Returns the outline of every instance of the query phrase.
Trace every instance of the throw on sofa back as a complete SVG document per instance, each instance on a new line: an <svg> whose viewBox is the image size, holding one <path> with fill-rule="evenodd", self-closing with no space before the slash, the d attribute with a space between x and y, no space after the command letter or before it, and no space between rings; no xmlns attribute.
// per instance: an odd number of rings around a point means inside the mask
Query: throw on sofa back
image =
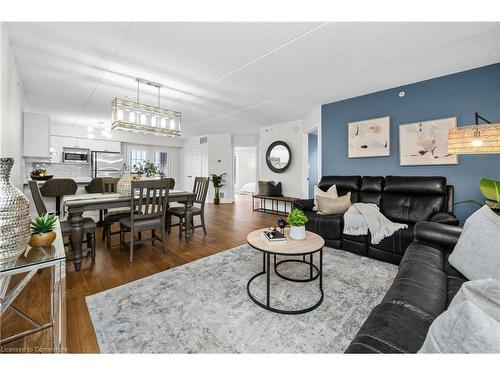
<svg viewBox="0 0 500 375"><path fill-rule="evenodd" d="M393 221L413 224L422 220L430 220L431 217L438 212L447 211L447 189L445 177L398 176L387 176L384 181L384 185L380 207L383 214L388 218Z"/></svg>

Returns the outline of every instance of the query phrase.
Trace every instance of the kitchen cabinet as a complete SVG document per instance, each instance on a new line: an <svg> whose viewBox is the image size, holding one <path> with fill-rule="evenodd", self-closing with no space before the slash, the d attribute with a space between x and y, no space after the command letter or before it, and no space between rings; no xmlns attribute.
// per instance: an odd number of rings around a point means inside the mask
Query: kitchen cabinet
<svg viewBox="0 0 500 375"><path fill-rule="evenodd" d="M119 141L101 140L92 140L91 143L91 147L90 147L92 151L107 152L121 153L121 144Z"/></svg>
<svg viewBox="0 0 500 375"><path fill-rule="evenodd" d="M62 162L63 142L63 137L61 136L50 136L50 159L49 159L51 163L58 163Z"/></svg>
<svg viewBox="0 0 500 375"><path fill-rule="evenodd" d="M23 128L24 133L23 142L23 157L50 158L49 149L49 137L50 125L49 116L40 114L23 112Z"/></svg>
<svg viewBox="0 0 500 375"><path fill-rule="evenodd" d="M90 140L85 138L69 137L62 137L63 139L63 148L73 148L90 149Z"/></svg>

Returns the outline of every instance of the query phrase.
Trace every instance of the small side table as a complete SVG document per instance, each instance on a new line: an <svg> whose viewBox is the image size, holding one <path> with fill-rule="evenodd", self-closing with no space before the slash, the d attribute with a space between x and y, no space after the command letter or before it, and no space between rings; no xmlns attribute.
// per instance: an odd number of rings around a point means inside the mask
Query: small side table
<svg viewBox="0 0 500 375"><path fill-rule="evenodd" d="M322 282L323 272L322 266L323 256L324 239L312 232L306 231L306 238L303 240L294 240L289 237L289 228L285 229L286 242L281 242L271 243L262 236L263 231L267 228L263 228L250 233L247 237L247 243L253 248L261 252L263 256L263 261L262 271L256 274L250 278L247 284L247 294L252 301L259 306L265 309L276 313L285 314L301 314L309 312L315 309L321 305L323 301L324 295ZM270 297L271 293L270 287L271 267L271 255L273 255L274 261L274 273L278 276L288 281L301 283L314 281L319 278L319 286L320 298L312 305L296 310L289 310L279 309L271 305ZM309 277L304 279L298 279L285 275L278 271L278 265L289 262L303 263L309 267ZM260 301L251 293L250 288L253 281L262 275L266 275L266 297L265 301ZM302 259L287 259L276 262L276 256L283 256L302 257ZM315 266L313 256L315 253L319 253L319 263Z"/></svg>
<svg viewBox="0 0 500 375"><path fill-rule="evenodd" d="M52 328L52 349L54 353L62 353L66 351L66 290L65 286L66 276L66 269L65 265L66 259L60 227L56 228L57 236L52 246L45 248L31 248L27 255L23 254L14 262L0 264L0 347L10 342L46 329ZM49 292L51 297L50 314L50 322L37 322L12 304L36 273L45 268L51 268L51 287ZM15 314L30 324L34 328L6 337L2 337L2 324L8 319L11 314ZM25 274L23 278L7 293L12 275Z"/></svg>

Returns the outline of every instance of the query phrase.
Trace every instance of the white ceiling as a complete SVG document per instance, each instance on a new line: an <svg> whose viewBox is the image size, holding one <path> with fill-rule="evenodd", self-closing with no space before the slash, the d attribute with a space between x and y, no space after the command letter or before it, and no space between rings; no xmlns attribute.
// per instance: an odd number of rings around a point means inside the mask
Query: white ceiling
<svg viewBox="0 0 500 375"><path fill-rule="evenodd" d="M110 103L114 97L136 97L135 76L158 82L168 87L162 90L162 106L181 112L183 136L217 133L245 134L258 132L258 127L301 118L322 104L494 63L500 62L500 23L204 23L9 23L8 27L25 91L28 110L51 115L51 123L84 126L110 121ZM156 103L156 92L148 86L141 93L141 101Z"/></svg>

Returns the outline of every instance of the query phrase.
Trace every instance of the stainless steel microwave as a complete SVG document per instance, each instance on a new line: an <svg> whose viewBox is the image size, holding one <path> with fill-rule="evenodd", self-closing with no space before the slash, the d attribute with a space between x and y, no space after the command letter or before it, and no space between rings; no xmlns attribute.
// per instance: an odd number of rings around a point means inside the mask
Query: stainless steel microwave
<svg viewBox="0 0 500 375"><path fill-rule="evenodd" d="M64 149L63 154L63 162L68 163L90 163L90 150L86 149Z"/></svg>

